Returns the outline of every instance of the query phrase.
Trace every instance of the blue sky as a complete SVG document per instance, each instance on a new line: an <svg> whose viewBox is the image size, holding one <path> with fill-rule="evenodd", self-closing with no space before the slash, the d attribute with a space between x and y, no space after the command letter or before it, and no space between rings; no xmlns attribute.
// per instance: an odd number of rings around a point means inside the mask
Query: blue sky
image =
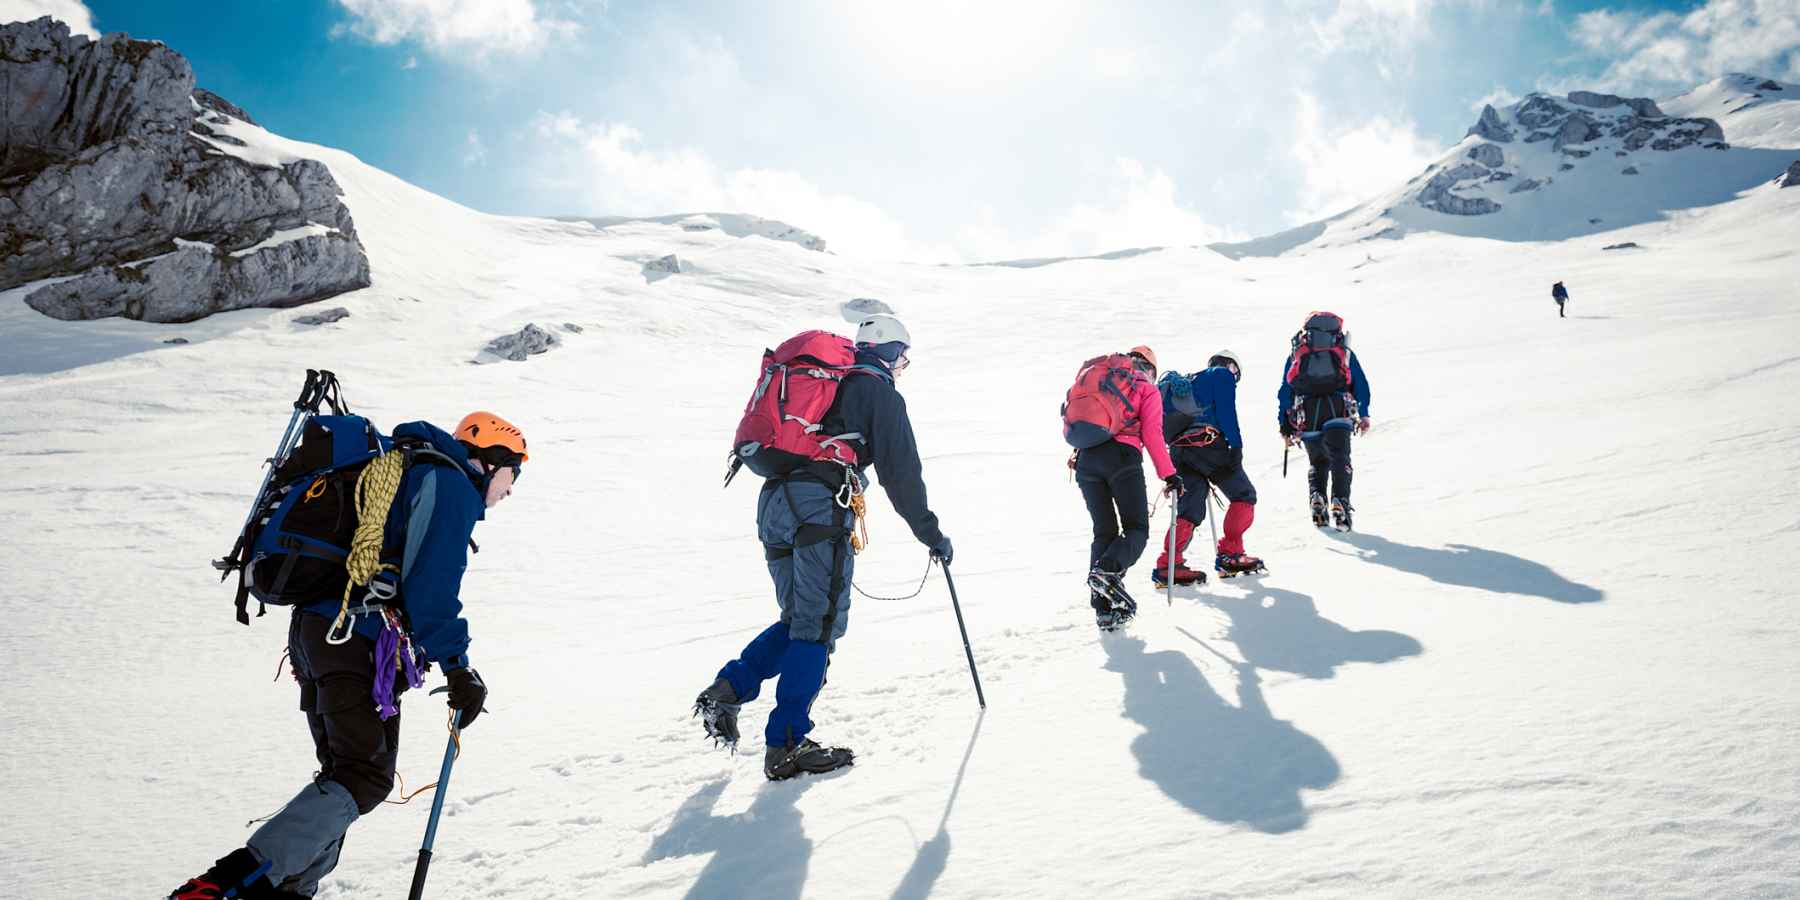
<svg viewBox="0 0 1800 900"><path fill-rule="evenodd" d="M980 259L1089 253L1136 245L1190 243L1263 234L1332 213L1413 174L1470 126L1482 99L1581 86L1663 96L1732 70L1800 80L1800 0L1696 0L1656 3L1561 0L1302 0L1079 3L1068 0L676 2L530 0L0 0L0 19L49 10L97 29L163 40L191 59L200 83L246 108L265 126L290 137L340 147L428 189L484 211L527 214L642 215L717 209L773 216L820 233L840 252L921 259Z"/></svg>

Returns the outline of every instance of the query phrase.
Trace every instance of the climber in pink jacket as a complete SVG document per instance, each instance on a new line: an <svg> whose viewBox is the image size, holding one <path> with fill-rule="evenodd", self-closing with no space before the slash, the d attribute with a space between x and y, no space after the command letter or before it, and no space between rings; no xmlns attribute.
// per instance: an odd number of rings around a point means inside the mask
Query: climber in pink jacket
<svg viewBox="0 0 1800 900"><path fill-rule="evenodd" d="M1136 603L1123 586L1125 572L1141 557L1149 538L1149 508L1142 468L1142 453L1147 450L1167 493L1178 493L1182 486L1163 437L1162 400L1154 384L1157 371L1156 358L1150 347L1138 346L1125 357L1110 358L1130 361L1130 379L1121 403L1116 381L1106 376L1120 367L1109 367L1104 357L1093 361L1084 370L1065 407L1065 438L1080 448L1071 463L1093 526L1088 584L1098 627L1106 631L1117 629L1136 614ZM1126 418L1103 442L1083 438L1081 428L1091 428L1085 422L1070 424L1084 404L1095 414L1084 417L1096 420L1105 418L1103 406L1120 410ZM1088 432L1096 439L1102 432Z"/></svg>

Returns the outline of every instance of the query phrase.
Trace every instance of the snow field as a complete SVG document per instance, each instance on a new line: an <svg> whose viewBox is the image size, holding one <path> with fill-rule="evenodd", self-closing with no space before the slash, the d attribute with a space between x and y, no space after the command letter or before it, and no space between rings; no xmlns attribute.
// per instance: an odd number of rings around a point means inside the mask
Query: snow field
<svg viewBox="0 0 1800 900"><path fill-rule="evenodd" d="M1794 330L1800 192L1759 188L1730 203L1603 235L1541 245L1433 235L1236 263L1201 248L1021 269L867 264L778 242L639 222L606 228L475 215L332 151L235 130L261 150L322 157L339 177L374 265L375 287L340 299L352 318L316 329L290 324L294 311L244 311L185 326L52 322L0 293L0 433L12 453L0 537L7 676L0 685L0 791L15 807L0 830L0 879L43 897L156 896L247 837L243 823L288 799L315 765L290 683L272 680L286 631L281 610L242 629L205 561L225 552L306 366L336 370L352 404L384 426L492 408L528 431L534 457L513 498L490 514L464 583L476 664L494 691L454 773L431 886L442 897L1787 896L1800 892L1795 610L1785 564L1800 555ZM772 698L746 708L744 755L713 752L686 711L712 673L775 615L753 528L753 484L718 490L725 451L762 348L803 327L843 327L836 304L859 295L892 302L917 339L903 380L991 708L978 715L941 576L915 601L857 599L815 717L820 739L855 746L860 765L837 776L770 785L760 775L760 728ZM1185 370L1227 345L1246 359L1240 406L1260 507L1248 542L1270 575L1157 597L1147 582L1154 547L1131 575L1144 612L1124 635L1096 636L1081 583L1088 528L1053 414L1081 359L1142 341ZM1288 336L1315 307L1343 313L1374 388L1374 433L1356 441L1358 534L1327 536L1305 522L1302 453L1283 480L1273 398ZM359 821L321 899L400 894L407 883L428 804L424 797ZM926 557L877 491L858 583L876 595L910 593ZM409 695L400 769L412 786L430 780L444 746L439 699ZM525 364L467 365L487 339L528 322L585 329ZM650 285L641 263L674 251L693 269ZM1547 287L1568 282L1571 319L1557 321Z"/></svg>

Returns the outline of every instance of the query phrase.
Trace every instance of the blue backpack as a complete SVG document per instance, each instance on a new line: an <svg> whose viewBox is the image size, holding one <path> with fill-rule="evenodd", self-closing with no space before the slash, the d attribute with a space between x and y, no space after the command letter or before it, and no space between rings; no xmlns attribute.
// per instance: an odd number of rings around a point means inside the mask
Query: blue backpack
<svg viewBox="0 0 1800 900"><path fill-rule="evenodd" d="M259 508L254 511L245 536L248 549L237 601L240 618L245 616L246 597L253 597L262 605L288 606L342 595L348 576L345 564L358 522L355 498L357 478L368 463L393 447L393 442L361 415L313 415L306 420L300 442L274 472Z"/></svg>

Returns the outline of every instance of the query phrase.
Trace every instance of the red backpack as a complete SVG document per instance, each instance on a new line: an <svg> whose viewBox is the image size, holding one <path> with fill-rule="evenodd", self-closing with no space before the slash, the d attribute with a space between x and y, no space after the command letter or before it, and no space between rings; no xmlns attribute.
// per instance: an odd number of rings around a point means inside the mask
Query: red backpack
<svg viewBox="0 0 1800 900"><path fill-rule="evenodd" d="M1285 376L1286 383L1300 396L1315 396L1341 393L1352 389L1352 375L1347 347L1349 337L1343 330L1343 319L1331 312L1314 312L1291 341L1292 352Z"/></svg>
<svg viewBox="0 0 1800 900"><path fill-rule="evenodd" d="M1127 354L1113 353L1090 359L1081 365L1074 385L1069 389L1062 410L1065 440L1076 449L1088 449L1099 445L1136 424L1137 412L1130 398L1136 377L1133 359Z"/></svg>
<svg viewBox="0 0 1800 900"><path fill-rule="evenodd" d="M824 435L820 423L834 403L840 384L854 363L854 347L850 339L825 331L809 330L795 336L763 355L761 374L735 433L727 476L727 485L740 465L765 478L783 477L812 461L828 461L853 466L858 462L854 448L843 440L856 435Z"/></svg>

